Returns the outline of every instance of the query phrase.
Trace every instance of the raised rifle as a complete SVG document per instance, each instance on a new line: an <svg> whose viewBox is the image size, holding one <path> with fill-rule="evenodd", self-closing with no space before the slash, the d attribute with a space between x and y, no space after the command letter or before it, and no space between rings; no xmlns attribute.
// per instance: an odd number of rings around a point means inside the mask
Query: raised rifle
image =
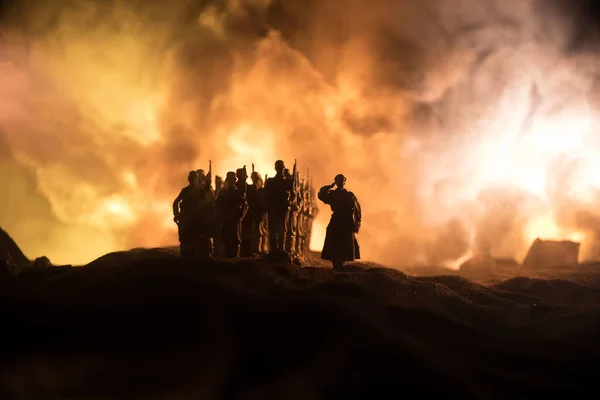
<svg viewBox="0 0 600 400"><path fill-rule="evenodd" d="M243 219L248 211L247 194L247 177L248 179L246 165L244 165L243 168L243 189L244 187L243 195L242 200L243 198L242 213L242 219Z"/></svg>
<svg viewBox="0 0 600 400"><path fill-rule="evenodd" d="M209 160L209 164L208 171L206 177L206 182L209 189L212 189L212 162L213 161ZM216 183L215 184L216 186Z"/></svg>
<svg viewBox="0 0 600 400"><path fill-rule="evenodd" d="M289 209L292 209L293 207L292 203L296 201L296 196L297 182L296 178L297 172L297 160L295 159L293 168L292 179L292 186L291 191L288 196L288 205Z"/></svg>
<svg viewBox="0 0 600 400"><path fill-rule="evenodd" d="M297 160L295 160L294 163L292 177L292 189L295 194L297 187Z"/></svg>
<svg viewBox="0 0 600 400"><path fill-rule="evenodd" d="M244 194L244 198L246 197L247 191L247 178L248 178L246 166L245 164L243 167L243 178Z"/></svg>

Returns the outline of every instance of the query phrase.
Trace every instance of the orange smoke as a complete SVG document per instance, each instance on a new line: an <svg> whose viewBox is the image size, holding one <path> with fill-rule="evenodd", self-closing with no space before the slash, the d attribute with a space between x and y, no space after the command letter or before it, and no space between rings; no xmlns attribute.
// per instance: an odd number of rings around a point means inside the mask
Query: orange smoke
<svg viewBox="0 0 600 400"><path fill-rule="evenodd" d="M176 1L167 9L156 2L89 2L69 7L50 1L31 9L18 7L0 45L0 137L10 150L0 172L9 180L11 211L0 215L0 224L11 233L29 256L46 255L55 262L84 263L106 252L140 246L157 246L177 243L170 205L191 169L206 168L210 159L216 175L253 163L262 175L272 174L275 159L284 159L290 167L296 158L303 173L308 167L317 188L328 184L342 171L364 207L364 224L359 238L363 258L395 266L434 263L454 268L473 253L521 258L534 238L582 240L584 256L593 257L596 251L595 213L600 175L600 156L594 132L597 118L591 75L581 69L596 60L591 54L568 58L560 52L571 27L552 19L556 37L537 39L543 16L534 17L533 2L524 1L514 13L515 26L504 27L481 2L466 1L460 6L435 1L437 14L412 2L378 0L367 6L362 1L336 2L319 7L312 1L301 7L278 1L229 1L220 6L198 6L190 1ZM321 249L330 212L323 204L313 230L312 249ZM304 20L311 18L309 26L287 22Z"/></svg>

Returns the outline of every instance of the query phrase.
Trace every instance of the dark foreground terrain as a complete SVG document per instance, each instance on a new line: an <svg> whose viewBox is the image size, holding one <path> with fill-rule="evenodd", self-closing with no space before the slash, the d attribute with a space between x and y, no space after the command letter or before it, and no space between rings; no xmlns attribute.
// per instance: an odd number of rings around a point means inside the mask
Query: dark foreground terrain
<svg viewBox="0 0 600 400"><path fill-rule="evenodd" d="M544 396L595 396L600 369L600 288L596 281L542 280L518 277L487 287L456 276L410 277L398 271L358 264L350 265L345 272L335 272L309 260L304 268L258 260L229 262L217 261L202 265L187 264L167 248L109 254L83 267L57 267L23 272L19 281L3 288L0 297L2 339L1 398L50 399L261 399L390 398L444 396L466 398L538 398Z"/></svg>

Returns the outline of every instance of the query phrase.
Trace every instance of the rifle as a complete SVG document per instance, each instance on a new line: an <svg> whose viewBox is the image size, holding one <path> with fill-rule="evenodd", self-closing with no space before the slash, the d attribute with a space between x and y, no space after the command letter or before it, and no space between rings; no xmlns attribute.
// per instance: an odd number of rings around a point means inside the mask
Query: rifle
<svg viewBox="0 0 600 400"><path fill-rule="evenodd" d="M245 164L243 167L243 188L244 188L242 200L243 200L242 210L242 214L241 219L243 219L248 211L247 194L247 169Z"/></svg>
<svg viewBox="0 0 600 400"><path fill-rule="evenodd" d="M208 171L206 177L206 181L209 188L210 189L212 189L212 162L213 161L209 160L209 164Z"/></svg>
<svg viewBox="0 0 600 400"><path fill-rule="evenodd" d="M296 192L297 186L297 178L296 180L297 172L297 160L295 160L294 163L292 178L292 188L294 193Z"/></svg>

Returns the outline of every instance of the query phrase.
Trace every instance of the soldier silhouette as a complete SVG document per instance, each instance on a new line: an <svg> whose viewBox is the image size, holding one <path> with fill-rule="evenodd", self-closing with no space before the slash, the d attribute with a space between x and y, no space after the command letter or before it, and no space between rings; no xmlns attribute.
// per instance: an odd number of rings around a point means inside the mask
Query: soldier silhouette
<svg viewBox="0 0 600 400"><path fill-rule="evenodd" d="M197 227L198 231L199 249L198 247L199 257L204 259L212 257L214 252L213 239L216 233L215 209L216 207L216 197L209 178L202 169L196 171L198 175L198 184L204 193L202 200L201 208Z"/></svg>
<svg viewBox="0 0 600 400"><path fill-rule="evenodd" d="M248 185L247 192L248 212L242 223L242 237L241 254L249 253L250 255L261 253L261 225L266 214L266 210L264 198L263 183L262 178L258 172L254 171L251 174L252 185Z"/></svg>
<svg viewBox="0 0 600 400"><path fill-rule="evenodd" d="M197 171L191 171L188 175L188 179L189 185L182 189L180 193L174 201L173 206L174 221L178 226L181 256L184 258L193 258L197 255L198 249L199 231L198 227L201 223L200 221L203 202L206 200L206 193L199 183Z"/></svg>
<svg viewBox="0 0 600 400"><path fill-rule="evenodd" d="M327 227L326 236L321 258L332 262L334 270L341 270L345 261L353 261L360 258L359 246L355 236L355 234L359 232L361 224L361 207L355 195L344 188L346 179L343 175L340 174L335 177L335 183L321 188L318 194L318 198L324 203L330 205L333 213L330 222Z"/></svg>
<svg viewBox="0 0 600 400"><path fill-rule="evenodd" d="M304 179L299 186L299 191L298 197L299 197L301 206L299 208L298 212L295 249L296 253L301 254L305 253L306 232L307 212L309 201L307 194L307 184Z"/></svg>
<svg viewBox="0 0 600 400"><path fill-rule="evenodd" d="M293 174L289 174L289 170L285 169L286 178L291 182L291 188L289 200L289 208L286 225L286 234L285 251L296 256L301 256L301 253L297 251L297 242L299 239L298 233L299 221L299 212L302 206L302 200L298 186L298 173Z"/></svg>
<svg viewBox="0 0 600 400"><path fill-rule="evenodd" d="M285 165L282 160L276 160L275 165L276 176L267 179L264 191L268 217L269 245L271 253L285 251L286 229L287 216L290 206L290 198L292 186L291 181L284 176Z"/></svg>
<svg viewBox="0 0 600 400"><path fill-rule="evenodd" d="M224 186L219 192L216 202L217 212L222 228L222 238L226 257L239 257L240 243L240 224L246 212L247 205L246 204L245 193L236 184L236 173L231 171L227 173Z"/></svg>

